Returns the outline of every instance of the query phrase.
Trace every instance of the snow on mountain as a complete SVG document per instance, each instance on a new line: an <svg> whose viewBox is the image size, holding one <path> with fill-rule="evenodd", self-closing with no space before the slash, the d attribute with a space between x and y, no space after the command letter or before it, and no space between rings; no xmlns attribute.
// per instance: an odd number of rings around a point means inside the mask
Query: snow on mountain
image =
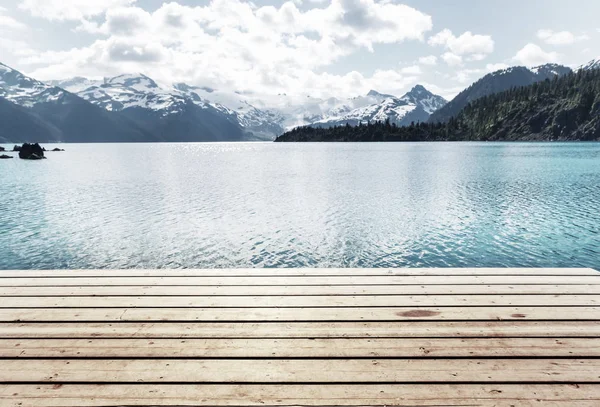
<svg viewBox="0 0 600 407"><path fill-rule="evenodd" d="M186 98L162 88L152 79L142 74L126 74L97 81L89 80L85 78L75 78L53 82L71 92L75 93L84 99L109 111L120 111L130 108L136 107L151 110L163 116L179 113L186 102Z"/></svg>
<svg viewBox="0 0 600 407"><path fill-rule="evenodd" d="M0 64L0 96L18 105L26 107L31 107L39 103L56 102L61 102L65 94L64 90L60 88L43 83L27 76L1 63Z"/></svg>
<svg viewBox="0 0 600 407"><path fill-rule="evenodd" d="M417 109L416 105L408 103L398 98L392 97L388 97L381 102L357 108L337 116L331 116L313 123L310 125L317 126L323 126L328 127L336 125L343 125L348 124L353 125L364 124L370 122L391 120L389 121L402 126L402 120L410 113Z"/></svg>
<svg viewBox="0 0 600 407"><path fill-rule="evenodd" d="M381 93L374 90L369 91L366 96L360 96L343 101L335 99L329 99L317 105L321 108L321 112L311 115L304 114L304 122L299 125L328 126L365 123L372 121L384 121L388 119L399 126L408 125L412 122L419 122L426 121L431 113L443 106L447 102L443 98L430 92L421 85L418 85L401 97Z"/></svg>
<svg viewBox="0 0 600 407"><path fill-rule="evenodd" d="M273 138L283 133L284 129L282 126L284 119L280 113L274 110L256 107L240 94L233 92L225 92L205 87L193 86L182 83L177 83L173 87L176 93L192 99L194 103L201 104L208 103L219 111L237 121L240 125L260 138Z"/></svg>
<svg viewBox="0 0 600 407"><path fill-rule="evenodd" d="M532 85L531 84L567 74L572 72L570 68L556 64L547 64L530 68L522 66L515 66L493 72L486 75L458 94L455 98L433 113L430 118L430 122L446 122L457 115L466 106L470 103L482 97L506 91L512 88Z"/></svg>
<svg viewBox="0 0 600 407"><path fill-rule="evenodd" d="M431 114L445 105L447 102L443 97L434 94L429 91L421 85L417 85L411 89L411 90L401 97L401 99L409 103L419 106L429 114Z"/></svg>
<svg viewBox="0 0 600 407"><path fill-rule="evenodd" d="M65 89L66 90L68 89L70 92L75 93L82 91L90 87L94 86L98 86L102 84L104 80L96 80L90 79L83 77L75 77L70 79L64 80L53 80L47 81L47 84Z"/></svg>
<svg viewBox="0 0 600 407"><path fill-rule="evenodd" d="M583 70L600 69L600 58L596 58L581 66L576 69L578 70Z"/></svg>
<svg viewBox="0 0 600 407"><path fill-rule="evenodd" d="M164 117L180 113L184 110L187 103L191 103L203 109L215 110L228 120L239 125L257 139L273 139L285 131L281 125L283 118L276 112L255 107L238 94L217 91L210 89L179 83L172 86L162 86L144 74L125 74L97 81L81 78L74 78L61 81L53 81L57 86L61 86L83 98L110 111L120 111L132 108L146 109Z"/></svg>
<svg viewBox="0 0 600 407"><path fill-rule="evenodd" d="M536 75L538 80L550 79L556 76L562 76L573 71L568 67L553 63L549 63L537 67L529 68L530 71Z"/></svg>

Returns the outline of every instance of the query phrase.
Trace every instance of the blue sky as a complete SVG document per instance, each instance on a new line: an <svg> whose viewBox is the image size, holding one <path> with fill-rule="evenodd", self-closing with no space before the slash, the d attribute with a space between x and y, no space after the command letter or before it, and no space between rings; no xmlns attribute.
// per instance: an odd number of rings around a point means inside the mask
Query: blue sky
<svg viewBox="0 0 600 407"><path fill-rule="evenodd" d="M599 56L600 1L578 0L576 4L562 0L403 0L297 0L289 1L261 0L163 1L155 0L3 0L0 10L0 61L42 80L82 76L93 77L112 76L122 73L142 72L160 82L169 83L175 81L239 92L261 98L284 93L296 97L347 97L365 93L372 88L385 93L401 94L419 82L448 99L489 71L512 65L536 65L552 61L575 67Z"/></svg>

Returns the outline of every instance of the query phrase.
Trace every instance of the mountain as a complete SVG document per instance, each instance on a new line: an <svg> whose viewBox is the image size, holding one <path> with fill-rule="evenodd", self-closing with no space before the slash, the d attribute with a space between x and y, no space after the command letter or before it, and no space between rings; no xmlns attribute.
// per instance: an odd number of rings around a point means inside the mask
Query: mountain
<svg viewBox="0 0 600 407"><path fill-rule="evenodd" d="M78 93L78 96L108 112L116 112L132 121L159 140L170 141L239 141L248 139L247 135L234 117L226 114L203 100L196 101L171 89L161 87L152 79L142 74L127 74L96 81L80 78L52 82Z"/></svg>
<svg viewBox="0 0 600 407"><path fill-rule="evenodd" d="M600 58L596 58L581 66L576 69L579 70L584 70L599 69L600 67Z"/></svg>
<svg viewBox="0 0 600 407"><path fill-rule="evenodd" d="M259 140L272 140L277 136L284 132L283 124L284 118L280 113L274 110L258 107L249 102L246 98L239 94L234 92L225 92L205 87L191 86L184 83L177 83L173 85L173 89L179 94L192 99L196 103L202 105L208 104L238 123L252 137Z"/></svg>
<svg viewBox="0 0 600 407"><path fill-rule="evenodd" d="M340 126L331 128L317 128L305 127L295 129L279 137L277 141L459 141L600 141L600 69L585 69L561 76L555 75L553 80L535 82L531 85L481 97L467 105L459 114L449 119L446 123L434 122L420 123L406 127L399 127L386 123L372 123L355 127Z"/></svg>
<svg viewBox="0 0 600 407"><path fill-rule="evenodd" d="M443 97L434 94L429 91L421 85L417 85L411 89L411 90L401 97L401 99L411 104L421 107L424 111L430 115L436 111L440 109L448 103Z"/></svg>
<svg viewBox="0 0 600 407"><path fill-rule="evenodd" d="M33 140L48 141L59 140L62 134L60 129L47 122L32 112L27 108L20 106L4 98L0 97L0 123L3 123L0 127L0 143L3 144L27 142Z"/></svg>
<svg viewBox="0 0 600 407"><path fill-rule="evenodd" d="M161 86L144 74L127 74L95 81L84 78L74 78L62 81L52 81L57 85L76 93L84 99L107 110L120 112L150 129L158 129L163 134L178 134L178 141L191 140L202 134L202 141L271 140L284 131L279 124L281 120L277 115L270 111L258 109L240 97L234 97L205 88L190 86L181 82L172 86ZM231 108L217 101L223 98Z"/></svg>
<svg viewBox="0 0 600 407"><path fill-rule="evenodd" d="M0 116L4 118L3 123L2 137L9 142L29 141L50 142L148 141L156 141L156 138L125 117L108 112L61 88L47 84L26 76L4 64L0 64L0 99L4 102L0 104Z"/></svg>
<svg viewBox="0 0 600 407"><path fill-rule="evenodd" d="M335 99L329 101L333 106L320 116L316 116L307 124L314 127L329 127L349 124L353 126L373 121L384 121L388 120L392 123L401 126L409 125L413 122L420 122L427 121L431 113L442 107L447 102L443 98L430 92L421 85L417 85L403 96L399 98L392 95L380 93L374 90L369 91L366 96L353 98L341 104Z"/></svg>
<svg viewBox="0 0 600 407"><path fill-rule="evenodd" d="M555 64L547 64L533 68L528 68L521 66L512 67L494 72L487 75L482 78L457 95L454 99L432 114L429 120L433 122L447 122L451 117L455 117L467 104L485 96L505 91L517 87L527 86L531 84L567 74L571 72L571 68Z"/></svg>

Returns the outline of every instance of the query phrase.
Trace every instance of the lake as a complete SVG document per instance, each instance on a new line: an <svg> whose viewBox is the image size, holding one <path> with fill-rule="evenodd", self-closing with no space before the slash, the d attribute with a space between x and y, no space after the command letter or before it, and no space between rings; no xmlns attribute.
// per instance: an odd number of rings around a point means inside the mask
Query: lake
<svg viewBox="0 0 600 407"><path fill-rule="evenodd" d="M314 143L182 143L178 144L64 144L65 152L48 152L44 161L0 160L0 269L302 267L600 267L600 143Z"/></svg>

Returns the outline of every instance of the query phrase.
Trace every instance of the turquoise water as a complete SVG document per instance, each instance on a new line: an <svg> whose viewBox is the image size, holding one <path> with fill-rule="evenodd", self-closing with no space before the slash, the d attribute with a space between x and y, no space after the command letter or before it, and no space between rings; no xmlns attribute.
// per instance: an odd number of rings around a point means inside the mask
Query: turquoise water
<svg viewBox="0 0 600 407"><path fill-rule="evenodd" d="M508 266L563 267L586 266L600 269L600 143L547 144L543 143L427 143L349 144L203 143L197 144L66 144L66 152L47 153L47 161L0 160L0 269L108 268L318 267L425 267Z"/></svg>

